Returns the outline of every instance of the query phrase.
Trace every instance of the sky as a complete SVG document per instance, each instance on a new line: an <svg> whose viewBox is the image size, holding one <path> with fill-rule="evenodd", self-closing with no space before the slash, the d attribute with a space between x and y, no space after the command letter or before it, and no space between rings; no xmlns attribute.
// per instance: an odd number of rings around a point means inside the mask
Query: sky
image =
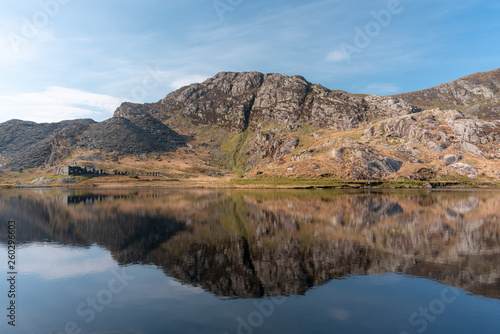
<svg viewBox="0 0 500 334"><path fill-rule="evenodd" d="M428 88L472 73L491 70L500 67L500 2L492 0L364 0L341 1L337 0L190 0L176 1L154 0L24 0L20 1L0 0L0 122L17 119L39 122L55 122L67 119L91 118L99 122L110 117L122 101L155 102L181 86L203 81L221 71L255 71L303 76L312 83L319 83L328 88L357 93L388 95Z"/></svg>

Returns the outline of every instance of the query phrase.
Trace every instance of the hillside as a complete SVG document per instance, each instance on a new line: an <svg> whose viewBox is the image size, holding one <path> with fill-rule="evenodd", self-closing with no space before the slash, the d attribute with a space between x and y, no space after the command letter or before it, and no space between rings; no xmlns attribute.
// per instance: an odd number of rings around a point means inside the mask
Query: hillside
<svg viewBox="0 0 500 334"><path fill-rule="evenodd" d="M498 120L500 115L500 68L492 71L473 74L448 83L424 90L396 95L394 97L399 98L423 109L433 108L452 109L460 110L466 114L484 119L494 120Z"/></svg>
<svg viewBox="0 0 500 334"><path fill-rule="evenodd" d="M0 124L0 168L3 159L7 167L17 170L50 166L58 163L69 154L70 149L75 143L75 137L82 133L87 127L96 123L92 120L88 119L82 119L55 123L44 123L40 124L17 120L13 120Z"/></svg>
<svg viewBox="0 0 500 334"><path fill-rule="evenodd" d="M498 69L490 72L476 74L428 90L391 96L359 95L328 89L318 84L312 84L302 77L276 74L222 72L203 82L182 87L155 103L137 104L125 102L115 112L113 118L99 123L90 120L70 121L52 124L12 121L0 124L0 163L4 172L0 177L1 182L28 184L41 177L48 178L63 165L74 164L133 174L160 174L167 178L190 181L197 179L218 182L221 176L248 179L302 179L410 182L416 181L461 182L469 180L490 183L500 180L500 122L497 114L499 73ZM91 184L113 182L108 178L94 178ZM165 180L157 177L158 185Z"/></svg>

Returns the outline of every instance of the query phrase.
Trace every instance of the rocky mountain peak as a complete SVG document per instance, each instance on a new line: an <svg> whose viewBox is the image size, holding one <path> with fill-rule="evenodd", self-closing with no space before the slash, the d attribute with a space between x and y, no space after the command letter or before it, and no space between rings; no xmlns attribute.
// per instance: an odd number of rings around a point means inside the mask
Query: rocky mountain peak
<svg viewBox="0 0 500 334"><path fill-rule="evenodd" d="M312 84L300 75L290 76L274 73L265 74L257 72L221 72L201 83L189 85L171 93L155 104L140 105L126 104L117 109L114 116L120 116L149 113L163 121L176 114L190 119L194 124L205 125L217 125L233 132L243 132L247 127L255 128L263 123L269 122L281 125L292 125L303 122L324 128L347 129L359 127L365 123L381 117L390 117L403 115L420 111L420 109L394 97L359 96L340 91L332 91L318 84Z"/></svg>

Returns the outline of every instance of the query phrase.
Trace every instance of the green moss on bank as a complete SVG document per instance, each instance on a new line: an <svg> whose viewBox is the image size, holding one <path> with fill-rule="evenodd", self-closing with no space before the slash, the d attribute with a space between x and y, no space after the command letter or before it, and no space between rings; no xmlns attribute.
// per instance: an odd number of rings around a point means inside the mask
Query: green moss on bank
<svg viewBox="0 0 500 334"><path fill-rule="evenodd" d="M295 188L335 188L352 189L363 188L386 189L434 188L500 188L500 183L496 182L453 181L370 181L333 180L331 179L302 179L280 178L265 177L261 178L248 179L242 178L230 180L229 185L242 186L257 187L261 186L266 187L270 186L274 187Z"/></svg>

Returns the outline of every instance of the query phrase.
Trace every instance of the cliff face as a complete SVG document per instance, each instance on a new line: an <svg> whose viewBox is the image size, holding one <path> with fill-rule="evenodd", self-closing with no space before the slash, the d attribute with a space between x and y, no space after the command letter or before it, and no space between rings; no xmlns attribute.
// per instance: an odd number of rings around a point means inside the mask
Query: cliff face
<svg viewBox="0 0 500 334"><path fill-rule="evenodd" d="M417 112L421 110L396 98L371 96L361 97L338 91L332 91L318 84L312 84L300 76L289 76L278 74L263 74L258 72L238 73L222 72L200 84L195 84L184 87L168 95L157 103L144 105L123 104L115 113L115 117L147 112L163 120L177 112L186 117L196 124L223 126L233 132L242 132L250 126L253 130L260 124L294 125L300 123L309 123L320 128L348 129L359 127L367 122L382 117L392 117Z"/></svg>

